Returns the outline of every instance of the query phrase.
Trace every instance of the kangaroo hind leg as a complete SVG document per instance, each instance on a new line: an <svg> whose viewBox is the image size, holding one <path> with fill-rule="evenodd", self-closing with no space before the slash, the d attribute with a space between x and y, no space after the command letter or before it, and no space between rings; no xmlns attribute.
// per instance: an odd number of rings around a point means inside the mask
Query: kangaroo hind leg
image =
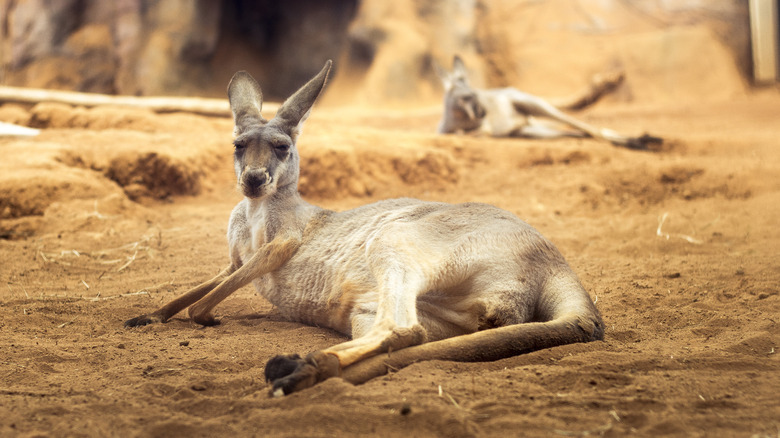
<svg viewBox="0 0 780 438"><path fill-rule="evenodd" d="M423 271L417 264L405 263L403 255L390 248L378 249L374 246L371 259L376 263L370 263L376 282L376 289L365 293L365 302L356 305L351 318L353 339L323 350L314 352L303 358L297 355L278 356L270 360L266 366L266 379L272 383L272 392L276 397L306 388L328 378L340 375L342 368L376 355L399 350L426 342L427 338L426 331L418 321L416 303L418 295L425 291L427 284Z"/></svg>
<svg viewBox="0 0 780 438"><path fill-rule="evenodd" d="M589 136L582 131L567 129L563 129L553 126L548 125L536 120L532 117L529 117L529 123L518 128L512 132L512 136L517 137L540 139L553 139L567 137L581 138Z"/></svg>
<svg viewBox="0 0 780 438"><path fill-rule="evenodd" d="M523 94L517 94L513 99L513 105L518 112L532 116L545 117L574 128L581 131L592 138L608 141L615 145L622 146L631 149L636 149L643 150L654 144L661 144L663 139L646 134L639 137L632 137L621 134L609 129L596 127L576 118L570 116L562 112L557 108L546 101L540 98Z"/></svg>
<svg viewBox="0 0 780 438"><path fill-rule="evenodd" d="M573 273L565 271L552 274L546 281L532 314L502 311L496 308L486 314L488 320L493 319L491 326L473 333L448 338L411 347L390 355L378 355L352 365L342 370L341 377L351 383L358 384L387 373L391 370L397 370L417 362L428 360L444 360L464 362L492 361L566 344L602 340L604 336L604 324L596 307ZM501 300L510 300L518 295L510 293L495 295ZM530 319L537 322L517 322Z"/></svg>

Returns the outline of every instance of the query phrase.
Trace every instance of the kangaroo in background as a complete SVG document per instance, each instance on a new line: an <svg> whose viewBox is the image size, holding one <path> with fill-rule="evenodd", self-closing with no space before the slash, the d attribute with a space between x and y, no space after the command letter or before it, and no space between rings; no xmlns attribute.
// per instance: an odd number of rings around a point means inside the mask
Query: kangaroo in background
<svg viewBox="0 0 780 438"><path fill-rule="evenodd" d="M298 391L335 375L357 384L420 360L490 361L558 345L602 339L604 327L599 313L576 276L555 246L529 225L507 211L477 202L454 205L410 199L386 200L341 212L329 211L304 201L298 193L299 157L296 145L303 124L326 82L331 65L329 60L318 74L284 102L272 120L261 117L262 91L248 72L235 73L227 90L235 124L234 163L238 188L244 196L231 213L228 230L230 264L215 277L199 285L154 312L125 321L126 328L166 321L188 306L190 319L204 326L218 323L211 312L217 304L249 282L289 320L331 328L353 338L348 341L301 357L296 354L273 357L266 365L265 374L276 396Z"/></svg>
<svg viewBox="0 0 780 438"><path fill-rule="evenodd" d="M473 132L481 131L495 137L518 137L542 139L565 137L589 137L608 141L616 145L634 149L648 149L649 144L661 144L663 139L645 134L639 137L629 137L605 128L597 128L564 113L551 103L541 98L513 88L490 89L484 90L470 87L465 65L457 54L453 61L453 71L449 72L437 66L437 71L445 89L444 104L444 113L438 129L438 133ZM588 92L567 102L561 102L559 106L571 109L579 109L595 102L604 94L619 84L623 77L620 75L615 77L607 77L595 82ZM542 122L536 118L546 118L575 129L568 129Z"/></svg>

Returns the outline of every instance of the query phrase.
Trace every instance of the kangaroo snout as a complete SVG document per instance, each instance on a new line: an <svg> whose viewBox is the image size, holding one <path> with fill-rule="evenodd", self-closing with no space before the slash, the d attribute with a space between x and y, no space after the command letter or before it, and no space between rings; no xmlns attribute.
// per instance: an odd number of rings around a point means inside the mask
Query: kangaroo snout
<svg viewBox="0 0 780 438"><path fill-rule="evenodd" d="M265 192L264 187L272 183L273 178L266 168L249 168L242 173L241 180L241 187L245 195L246 196L251 198L260 196Z"/></svg>

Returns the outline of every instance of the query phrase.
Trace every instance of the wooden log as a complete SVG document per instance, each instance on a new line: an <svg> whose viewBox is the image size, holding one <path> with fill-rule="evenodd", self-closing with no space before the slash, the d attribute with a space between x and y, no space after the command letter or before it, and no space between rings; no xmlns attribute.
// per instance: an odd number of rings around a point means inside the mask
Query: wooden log
<svg viewBox="0 0 780 438"><path fill-rule="evenodd" d="M148 109L159 113L174 112L186 112L212 116L229 117L231 113L227 99L222 99L187 97L161 97L116 96L100 94L5 86L0 86L0 103L11 103L34 104L42 102L54 102L78 106L90 107L103 106L116 106ZM274 111L279 108L277 104L267 103L263 107L264 111Z"/></svg>
<svg viewBox="0 0 780 438"><path fill-rule="evenodd" d="M19 136L29 137L38 135L40 131L36 129L31 128L10 123L0 122L0 137Z"/></svg>

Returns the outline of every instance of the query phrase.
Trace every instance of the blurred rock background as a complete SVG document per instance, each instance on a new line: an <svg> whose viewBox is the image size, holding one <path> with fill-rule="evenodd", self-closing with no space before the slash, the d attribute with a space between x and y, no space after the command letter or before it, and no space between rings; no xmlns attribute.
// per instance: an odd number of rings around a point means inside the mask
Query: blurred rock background
<svg viewBox="0 0 780 438"><path fill-rule="evenodd" d="M674 101L722 100L750 92L751 63L748 6L745 0L177 0L0 0L0 84L127 95L177 95L222 97L230 76L238 69L249 70L261 84L268 100L281 100L319 70L327 58L337 62L325 101L359 105L430 104L439 100L442 92L433 68L435 62L449 67L453 54L461 54L471 70L476 86L514 86L543 96L566 95L584 86L592 75L617 68L626 72L626 82L608 102L662 104Z"/></svg>

